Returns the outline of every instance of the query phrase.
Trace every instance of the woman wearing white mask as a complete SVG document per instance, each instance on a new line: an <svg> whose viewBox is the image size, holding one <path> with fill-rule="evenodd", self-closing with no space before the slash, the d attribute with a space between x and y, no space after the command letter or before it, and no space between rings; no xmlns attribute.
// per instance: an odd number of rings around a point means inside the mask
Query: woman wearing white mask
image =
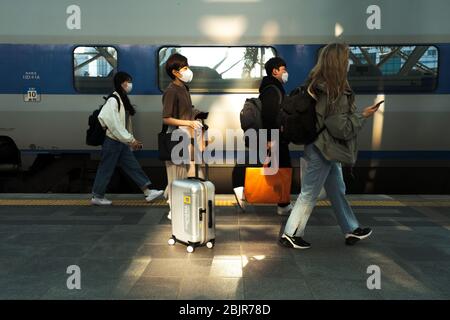
<svg viewBox="0 0 450 320"><path fill-rule="evenodd" d="M105 192L116 166L120 165L125 172L142 190L147 201L151 201L162 194L163 190L149 190L151 183L133 154L131 150L138 150L142 148L142 143L133 137L131 118L136 112L134 108L131 104L128 95L132 89L132 79L130 75L124 72L118 72L114 77L114 84L115 92L112 94L116 97L110 97L106 102L99 113L98 118L103 127L107 129L105 140L102 146L102 153L93 188L93 196L91 202L94 205L112 205L111 201L105 198Z"/></svg>
<svg viewBox="0 0 450 320"><path fill-rule="evenodd" d="M194 131L202 128L202 123L196 119L200 117L206 118L207 114L198 110L193 107L189 90L186 84L192 81L193 77L193 73L190 69L188 63L187 58L180 54L176 53L169 57L165 65L166 72L172 80L164 92L162 97L163 109L163 124L168 127L166 132L171 132L177 128L185 130L191 137ZM170 188L173 180L184 179L195 174L195 165L193 161L188 164L175 164L171 161L165 161L168 184L164 194L170 206ZM203 171L199 171L199 176L204 177ZM169 210L168 218L171 219L171 213Z"/></svg>

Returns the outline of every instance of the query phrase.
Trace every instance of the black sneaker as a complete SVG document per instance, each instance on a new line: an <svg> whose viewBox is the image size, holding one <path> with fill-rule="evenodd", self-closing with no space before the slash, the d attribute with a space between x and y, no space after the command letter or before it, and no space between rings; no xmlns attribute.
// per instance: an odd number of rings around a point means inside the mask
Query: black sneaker
<svg viewBox="0 0 450 320"><path fill-rule="evenodd" d="M298 249L307 249L311 247L311 244L305 241L300 237L292 237L285 234L283 234L280 240L280 244L286 247Z"/></svg>
<svg viewBox="0 0 450 320"><path fill-rule="evenodd" d="M370 236L372 232L373 231L369 228L360 229L362 228L360 228L356 228L352 233L348 234L346 234L345 239L346 244L349 245L353 245L360 240L362 240Z"/></svg>

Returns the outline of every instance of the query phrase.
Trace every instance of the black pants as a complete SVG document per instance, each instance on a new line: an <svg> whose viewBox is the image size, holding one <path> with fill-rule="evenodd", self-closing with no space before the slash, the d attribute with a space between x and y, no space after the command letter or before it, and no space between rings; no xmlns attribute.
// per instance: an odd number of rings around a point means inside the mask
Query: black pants
<svg viewBox="0 0 450 320"><path fill-rule="evenodd" d="M262 166L261 162L257 165L252 165L248 164L248 154L246 154L246 164L236 165L233 170L232 177L232 184L233 188L242 187L245 183L245 171L246 167L255 167ZM290 154L288 144L284 143L280 143L279 152L279 168L292 168L292 166ZM288 205L290 203L279 203L278 205L283 207Z"/></svg>

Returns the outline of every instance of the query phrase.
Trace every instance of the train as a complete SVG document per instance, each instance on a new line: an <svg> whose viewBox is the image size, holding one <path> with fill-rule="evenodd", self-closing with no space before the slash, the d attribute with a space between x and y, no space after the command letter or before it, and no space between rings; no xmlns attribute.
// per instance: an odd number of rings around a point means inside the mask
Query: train
<svg viewBox="0 0 450 320"><path fill-rule="evenodd" d="M446 15L450 10L450 2L443 0L385 0L371 1L349 0L284 0L276 1L254 0L142 0L60 1L42 0L38 2L1 0L0 17L0 172L27 172L43 159L64 159L68 168L45 174L45 179L58 178L73 173L71 166L84 166L91 161L98 161L100 148L86 146L85 139L89 115L104 102L103 97L112 92L112 78L117 71L126 71L133 76L133 90L129 98L138 111L133 121L135 135L145 146L135 154L153 179L163 187L165 176L164 164L158 160L157 136L162 124L162 93L170 80L164 70L164 64L170 54L178 52L186 56L194 73L194 80L189 85L195 107L209 113L208 126L224 132L228 129L236 130L236 141L243 138L238 115L246 98L257 96L260 79L265 75L264 64L270 57L279 56L286 60L289 79L285 90L289 92L304 82L315 63L320 48L331 42L346 42L351 48L349 81L356 94L356 103L359 109L383 98L385 103L375 117L369 121L359 136L359 159L351 174L346 174L349 193L428 193L445 194L450 192L450 26ZM211 179L216 183L218 192L231 193L231 178L235 166L231 164L212 164L210 168ZM294 192L299 188L299 168L302 146L291 145L294 170ZM82 157L82 162L70 161Z"/></svg>

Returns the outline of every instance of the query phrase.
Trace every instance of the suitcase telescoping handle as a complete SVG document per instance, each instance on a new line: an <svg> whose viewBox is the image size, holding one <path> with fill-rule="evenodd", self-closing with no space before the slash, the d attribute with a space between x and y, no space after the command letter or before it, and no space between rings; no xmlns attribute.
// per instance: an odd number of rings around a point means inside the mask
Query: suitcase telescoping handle
<svg viewBox="0 0 450 320"><path fill-rule="evenodd" d="M195 178L193 179L199 179L197 180L205 181L209 179L209 168L208 163L209 162L205 161L205 179L203 179L199 178L199 173L198 164L195 164ZM204 119L200 119L201 122L203 127L202 128L204 136L205 144L205 150L208 146L208 141L207 134L207 130L204 130L205 126ZM203 159L204 150L202 153L202 157Z"/></svg>
<svg viewBox="0 0 450 320"><path fill-rule="evenodd" d="M209 180L209 168L208 161L205 160L205 176L206 180ZM208 139L207 132L208 132L207 128L204 132L205 150L208 146ZM203 126L203 130L205 127L204 119L201 119L201 122ZM203 153L204 155L204 150Z"/></svg>

